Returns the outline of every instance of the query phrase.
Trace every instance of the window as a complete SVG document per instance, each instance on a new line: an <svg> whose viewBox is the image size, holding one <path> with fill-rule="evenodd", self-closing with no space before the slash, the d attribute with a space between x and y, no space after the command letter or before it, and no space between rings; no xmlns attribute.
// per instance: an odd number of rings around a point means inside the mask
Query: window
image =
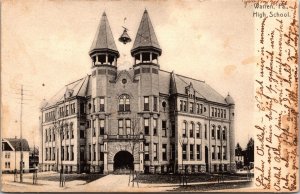
<svg viewBox="0 0 300 194"><path fill-rule="evenodd" d="M214 109L213 106L211 110L213 110L211 112L211 116L214 117Z"/></svg>
<svg viewBox="0 0 300 194"><path fill-rule="evenodd" d="M93 136L96 136L96 132L95 128L96 124L96 120L93 120L92 125L92 130Z"/></svg>
<svg viewBox="0 0 300 194"><path fill-rule="evenodd" d="M96 107L95 98L93 98L93 108L92 110L94 113L96 108L94 107Z"/></svg>
<svg viewBox="0 0 300 194"><path fill-rule="evenodd" d="M61 131L62 135L62 139L66 138L65 137L65 132L64 128L60 129L63 131Z"/></svg>
<svg viewBox="0 0 300 194"><path fill-rule="evenodd" d="M91 162L92 157L91 159L92 154L91 149L91 145L89 143L89 159Z"/></svg>
<svg viewBox="0 0 300 194"><path fill-rule="evenodd" d="M86 124L87 128L90 128L91 124L91 121L89 120L87 120Z"/></svg>
<svg viewBox="0 0 300 194"><path fill-rule="evenodd" d="M147 161L149 160L149 143L145 143L144 148L144 160Z"/></svg>
<svg viewBox="0 0 300 194"><path fill-rule="evenodd" d="M217 117L217 108L214 108L214 116Z"/></svg>
<svg viewBox="0 0 300 194"><path fill-rule="evenodd" d="M182 136L182 137L186 137L187 127L187 122L184 121L183 123Z"/></svg>
<svg viewBox="0 0 300 194"><path fill-rule="evenodd" d="M194 112L194 103L192 102L188 103L190 104L189 109L191 114L192 113Z"/></svg>
<svg viewBox="0 0 300 194"><path fill-rule="evenodd" d="M84 130L80 129L80 138L83 139L85 135L84 134Z"/></svg>
<svg viewBox="0 0 300 194"><path fill-rule="evenodd" d="M198 102L196 105L196 110L197 114L200 114L200 104Z"/></svg>
<svg viewBox="0 0 300 194"><path fill-rule="evenodd" d="M144 131L145 135L149 135L149 119L145 118L144 121Z"/></svg>
<svg viewBox="0 0 300 194"><path fill-rule="evenodd" d="M225 126L222 132L222 137L223 135L222 139L225 140L226 140L226 131L227 131Z"/></svg>
<svg viewBox="0 0 300 194"><path fill-rule="evenodd" d="M56 153L55 155L56 151L55 153L55 147L53 147L53 160L57 159L56 158Z"/></svg>
<svg viewBox="0 0 300 194"><path fill-rule="evenodd" d="M102 135L104 135L105 123L103 119L100 119L99 122L99 126L100 126L99 130L99 134Z"/></svg>
<svg viewBox="0 0 300 194"><path fill-rule="evenodd" d="M187 110L187 102L185 101L183 101L183 111L186 112Z"/></svg>
<svg viewBox="0 0 300 194"><path fill-rule="evenodd" d="M146 96L144 98L144 111L149 111L149 98L150 97Z"/></svg>
<svg viewBox="0 0 300 194"><path fill-rule="evenodd" d="M194 158L194 145L192 144L190 144L190 160L193 160Z"/></svg>
<svg viewBox="0 0 300 194"><path fill-rule="evenodd" d="M118 121L118 134L120 135L124 135L123 130L123 120L121 119L119 120Z"/></svg>
<svg viewBox="0 0 300 194"><path fill-rule="evenodd" d="M69 110L69 106L67 104L66 106L66 116L68 116Z"/></svg>
<svg viewBox="0 0 300 194"><path fill-rule="evenodd" d="M223 118L223 109L221 109L221 118Z"/></svg>
<svg viewBox="0 0 300 194"><path fill-rule="evenodd" d="M104 112L105 110L105 101L104 97L100 97L100 105L99 110L100 112Z"/></svg>
<svg viewBox="0 0 300 194"><path fill-rule="evenodd" d="M75 103L72 103L70 106L70 114L75 114Z"/></svg>
<svg viewBox="0 0 300 194"><path fill-rule="evenodd" d="M222 126L218 126L217 133L217 139L220 139L221 127Z"/></svg>
<svg viewBox="0 0 300 194"><path fill-rule="evenodd" d="M207 138L207 125L205 123L205 134L204 135L206 140Z"/></svg>
<svg viewBox="0 0 300 194"><path fill-rule="evenodd" d="M203 106L204 105L200 104L200 114L204 113L203 112Z"/></svg>
<svg viewBox="0 0 300 194"><path fill-rule="evenodd" d="M180 111L183 111L183 105L184 107L183 101L184 100L180 100Z"/></svg>
<svg viewBox="0 0 300 194"><path fill-rule="evenodd" d="M119 111L122 112L126 112L130 111L130 101L129 96L124 94L125 95L121 95L119 99Z"/></svg>
<svg viewBox="0 0 300 194"><path fill-rule="evenodd" d="M154 96L153 99L153 111L157 111L157 102L158 98Z"/></svg>
<svg viewBox="0 0 300 194"><path fill-rule="evenodd" d="M70 125L71 138L73 139L74 137L74 130L72 122Z"/></svg>
<svg viewBox="0 0 300 194"><path fill-rule="evenodd" d="M228 147L224 146L223 147L223 159L226 160L227 158L227 149L226 148Z"/></svg>
<svg viewBox="0 0 300 194"><path fill-rule="evenodd" d="M226 118L226 110L224 108L224 118Z"/></svg>
<svg viewBox="0 0 300 194"><path fill-rule="evenodd" d="M69 160L69 146L66 146L67 156L66 155L66 160Z"/></svg>
<svg viewBox="0 0 300 194"><path fill-rule="evenodd" d="M215 146L213 144L212 149L212 153L211 151L212 155L212 160L215 160L215 155L216 149L215 151Z"/></svg>
<svg viewBox="0 0 300 194"><path fill-rule="evenodd" d="M190 125L190 131L189 129L190 135L190 137L194 137L194 124L192 121Z"/></svg>
<svg viewBox="0 0 300 194"><path fill-rule="evenodd" d="M47 162L48 158L48 148L45 148L45 152L46 154L45 159Z"/></svg>
<svg viewBox="0 0 300 194"><path fill-rule="evenodd" d="M95 147L96 149L96 144L93 144L93 161L97 160L96 159L96 150Z"/></svg>
<svg viewBox="0 0 300 194"><path fill-rule="evenodd" d="M218 151L217 158L218 160L221 159L221 148L222 147L218 146Z"/></svg>
<svg viewBox="0 0 300 194"><path fill-rule="evenodd" d="M167 159L167 144L162 144L162 158L165 162Z"/></svg>
<svg viewBox="0 0 300 194"><path fill-rule="evenodd" d="M153 135L156 136L157 134L157 119L153 119Z"/></svg>
<svg viewBox="0 0 300 194"><path fill-rule="evenodd" d="M125 123L126 121L126 134L129 135L131 134L131 120L130 119L126 119Z"/></svg>
<svg viewBox="0 0 300 194"><path fill-rule="evenodd" d="M51 153L52 149L50 146L49 151L49 160L52 160L52 151Z"/></svg>
<svg viewBox="0 0 300 194"><path fill-rule="evenodd" d="M66 139L69 139L70 135L69 137L69 130L70 129L66 128ZM51 133L50 134L51 136Z"/></svg>
<svg viewBox="0 0 300 194"><path fill-rule="evenodd" d="M104 145L102 144L100 144L99 148L100 146L100 155L99 159L100 161L104 161Z"/></svg>
<svg viewBox="0 0 300 194"><path fill-rule="evenodd" d="M211 136L214 140L215 136L215 126L213 124L212 128L212 132Z"/></svg>
<svg viewBox="0 0 300 194"><path fill-rule="evenodd" d="M47 128L46 130L45 128L45 142L49 141L48 140Z"/></svg>
<svg viewBox="0 0 300 194"><path fill-rule="evenodd" d="M158 160L157 154L158 152L157 148L158 150L158 146L157 145L159 144L155 143L153 145L153 158L154 160Z"/></svg>
<svg viewBox="0 0 300 194"><path fill-rule="evenodd" d="M201 125L199 122L196 126L196 131L195 129L196 133L196 138L201 138Z"/></svg>
<svg viewBox="0 0 300 194"><path fill-rule="evenodd" d="M166 130L167 126L167 122L168 121L164 120L162 122L162 136L165 137L167 136L167 128Z"/></svg>
<svg viewBox="0 0 300 194"><path fill-rule="evenodd" d="M197 160L201 160L201 145L197 145L197 146L196 150L197 148L196 153Z"/></svg>
<svg viewBox="0 0 300 194"><path fill-rule="evenodd" d="M220 109L218 107L218 117L220 117Z"/></svg>
<svg viewBox="0 0 300 194"><path fill-rule="evenodd" d="M187 144L183 144L182 147L182 159L185 160L187 159L187 152L186 154L187 150Z"/></svg>
<svg viewBox="0 0 300 194"><path fill-rule="evenodd" d="M85 114L85 104L81 102L80 105L80 114ZM74 106L74 108L75 108L75 107Z"/></svg>
<svg viewBox="0 0 300 194"><path fill-rule="evenodd" d="M9 170L10 166L10 162L5 162L5 168L8 168Z"/></svg>

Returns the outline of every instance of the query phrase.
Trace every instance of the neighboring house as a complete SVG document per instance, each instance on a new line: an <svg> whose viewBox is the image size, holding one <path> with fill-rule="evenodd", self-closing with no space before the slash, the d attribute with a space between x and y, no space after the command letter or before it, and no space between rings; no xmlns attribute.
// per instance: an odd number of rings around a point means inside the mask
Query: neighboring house
<svg viewBox="0 0 300 194"><path fill-rule="evenodd" d="M57 94L47 101L42 102L40 120L40 136L41 140L39 162L40 168L45 171L62 169L67 172L91 172L110 173L119 169L133 169L140 172L158 173L171 172L177 172L181 169L185 169L190 173L202 172L235 171L234 112L235 104L230 94L225 98L203 81L162 70L163 64L159 64L159 58L163 51L160 47L147 11L145 9L131 52L134 61L131 68L127 70L118 70L117 60L119 55L106 14L103 14L96 35L89 53L92 61L91 74L64 86Z"/></svg>
<svg viewBox="0 0 300 194"><path fill-rule="evenodd" d="M29 147L28 143L26 139L9 138L5 138L3 139L2 140L2 157L1 155L2 164L1 168L2 172L13 172L16 168L19 172L20 169L21 159L21 144L23 148L23 166L24 172L28 172L29 168Z"/></svg>

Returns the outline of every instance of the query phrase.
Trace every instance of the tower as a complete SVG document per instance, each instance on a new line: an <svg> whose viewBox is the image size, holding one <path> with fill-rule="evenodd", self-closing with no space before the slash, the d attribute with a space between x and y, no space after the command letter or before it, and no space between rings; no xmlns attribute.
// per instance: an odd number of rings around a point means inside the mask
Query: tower
<svg viewBox="0 0 300 194"><path fill-rule="evenodd" d="M92 113L91 120L91 130L90 137L93 143L94 144L87 145L89 149L93 150L100 150L99 144L100 142L98 137L108 133L109 131L104 131L104 134L100 134L99 130L100 124L99 125L100 120L104 120L107 126L109 118L106 113L110 111L109 110L108 104L111 104L111 99L109 95L109 89L113 87L111 82L115 80L117 73L117 58L119 57L119 53L116 46L110 26L105 11L103 14L93 42L90 50L89 54L92 60L92 64L91 71L92 69L91 82L92 91L91 94L91 100L89 105L90 109L90 113ZM98 172L100 171L99 152L97 151L97 154L93 155L91 159L91 171ZM104 172L108 171L107 170L107 163L104 163ZM107 142L105 142L103 146L107 147ZM105 127L106 130L109 128Z"/></svg>
<svg viewBox="0 0 300 194"><path fill-rule="evenodd" d="M147 10L145 10L142 17L135 39L133 46L131 50L131 54L134 58L134 64L133 66L135 79L138 80L138 88L139 108L139 112L142 113L140 121L142 126L146 124L149 125L149 132L144 131L144 135L148 136L150 138L150 142L148 141L145 143L149 144L150 150L156 149L157 147L161 147L160 140L157 136L153 136L153 127L156 123L160 123L159 112L159 67L158 58L161 54L162 51L160 47L156 36L150 19ZM150 152L150 164L149 168L150 172L154 173L154 162L152 156ZM160 172L160 166L158 170Z"/></svg>
<svg viewBox="0 0 300 194"><path fill-rule="evenodd" d="M235 103L232 97L228 94L225 100L227 103L229 107L229 118L230 122L229 129L229 136L230 142L229 142L230 160L230 170L231 172L235 172L236 171L235 154L235 130L234 125L235 115Z"/></svg>

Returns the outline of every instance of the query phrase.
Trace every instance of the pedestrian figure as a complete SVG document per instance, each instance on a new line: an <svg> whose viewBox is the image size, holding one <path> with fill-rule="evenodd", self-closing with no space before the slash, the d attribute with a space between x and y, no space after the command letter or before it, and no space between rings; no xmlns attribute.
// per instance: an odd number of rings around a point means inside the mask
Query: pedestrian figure
<svg viewBox="0 0 300 194"><path fill-rule="evenodd" d="M33 174L33 184L37 184L37 173L38 169L37 169L36 165L34 165Z"/></svg>
<svg viewBox="0 0 300 194"><path fill-rule="evenodd" d="M60 187L63 187L63 169L60 169Z"/></svg>

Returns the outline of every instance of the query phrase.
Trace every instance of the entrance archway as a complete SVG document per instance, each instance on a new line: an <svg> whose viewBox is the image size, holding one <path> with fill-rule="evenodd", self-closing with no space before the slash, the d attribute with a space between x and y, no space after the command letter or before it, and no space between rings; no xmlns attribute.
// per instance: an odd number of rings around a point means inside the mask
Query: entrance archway
<svg viewBox="0 0 300 194"><path fill-rule="evenodd" d="M132 154L127 151L119 151L114 157L114 171L118 170L120 171L125 170L125 171L129 170L133 170L134 166L133 163L134 159Z"/></svg>

